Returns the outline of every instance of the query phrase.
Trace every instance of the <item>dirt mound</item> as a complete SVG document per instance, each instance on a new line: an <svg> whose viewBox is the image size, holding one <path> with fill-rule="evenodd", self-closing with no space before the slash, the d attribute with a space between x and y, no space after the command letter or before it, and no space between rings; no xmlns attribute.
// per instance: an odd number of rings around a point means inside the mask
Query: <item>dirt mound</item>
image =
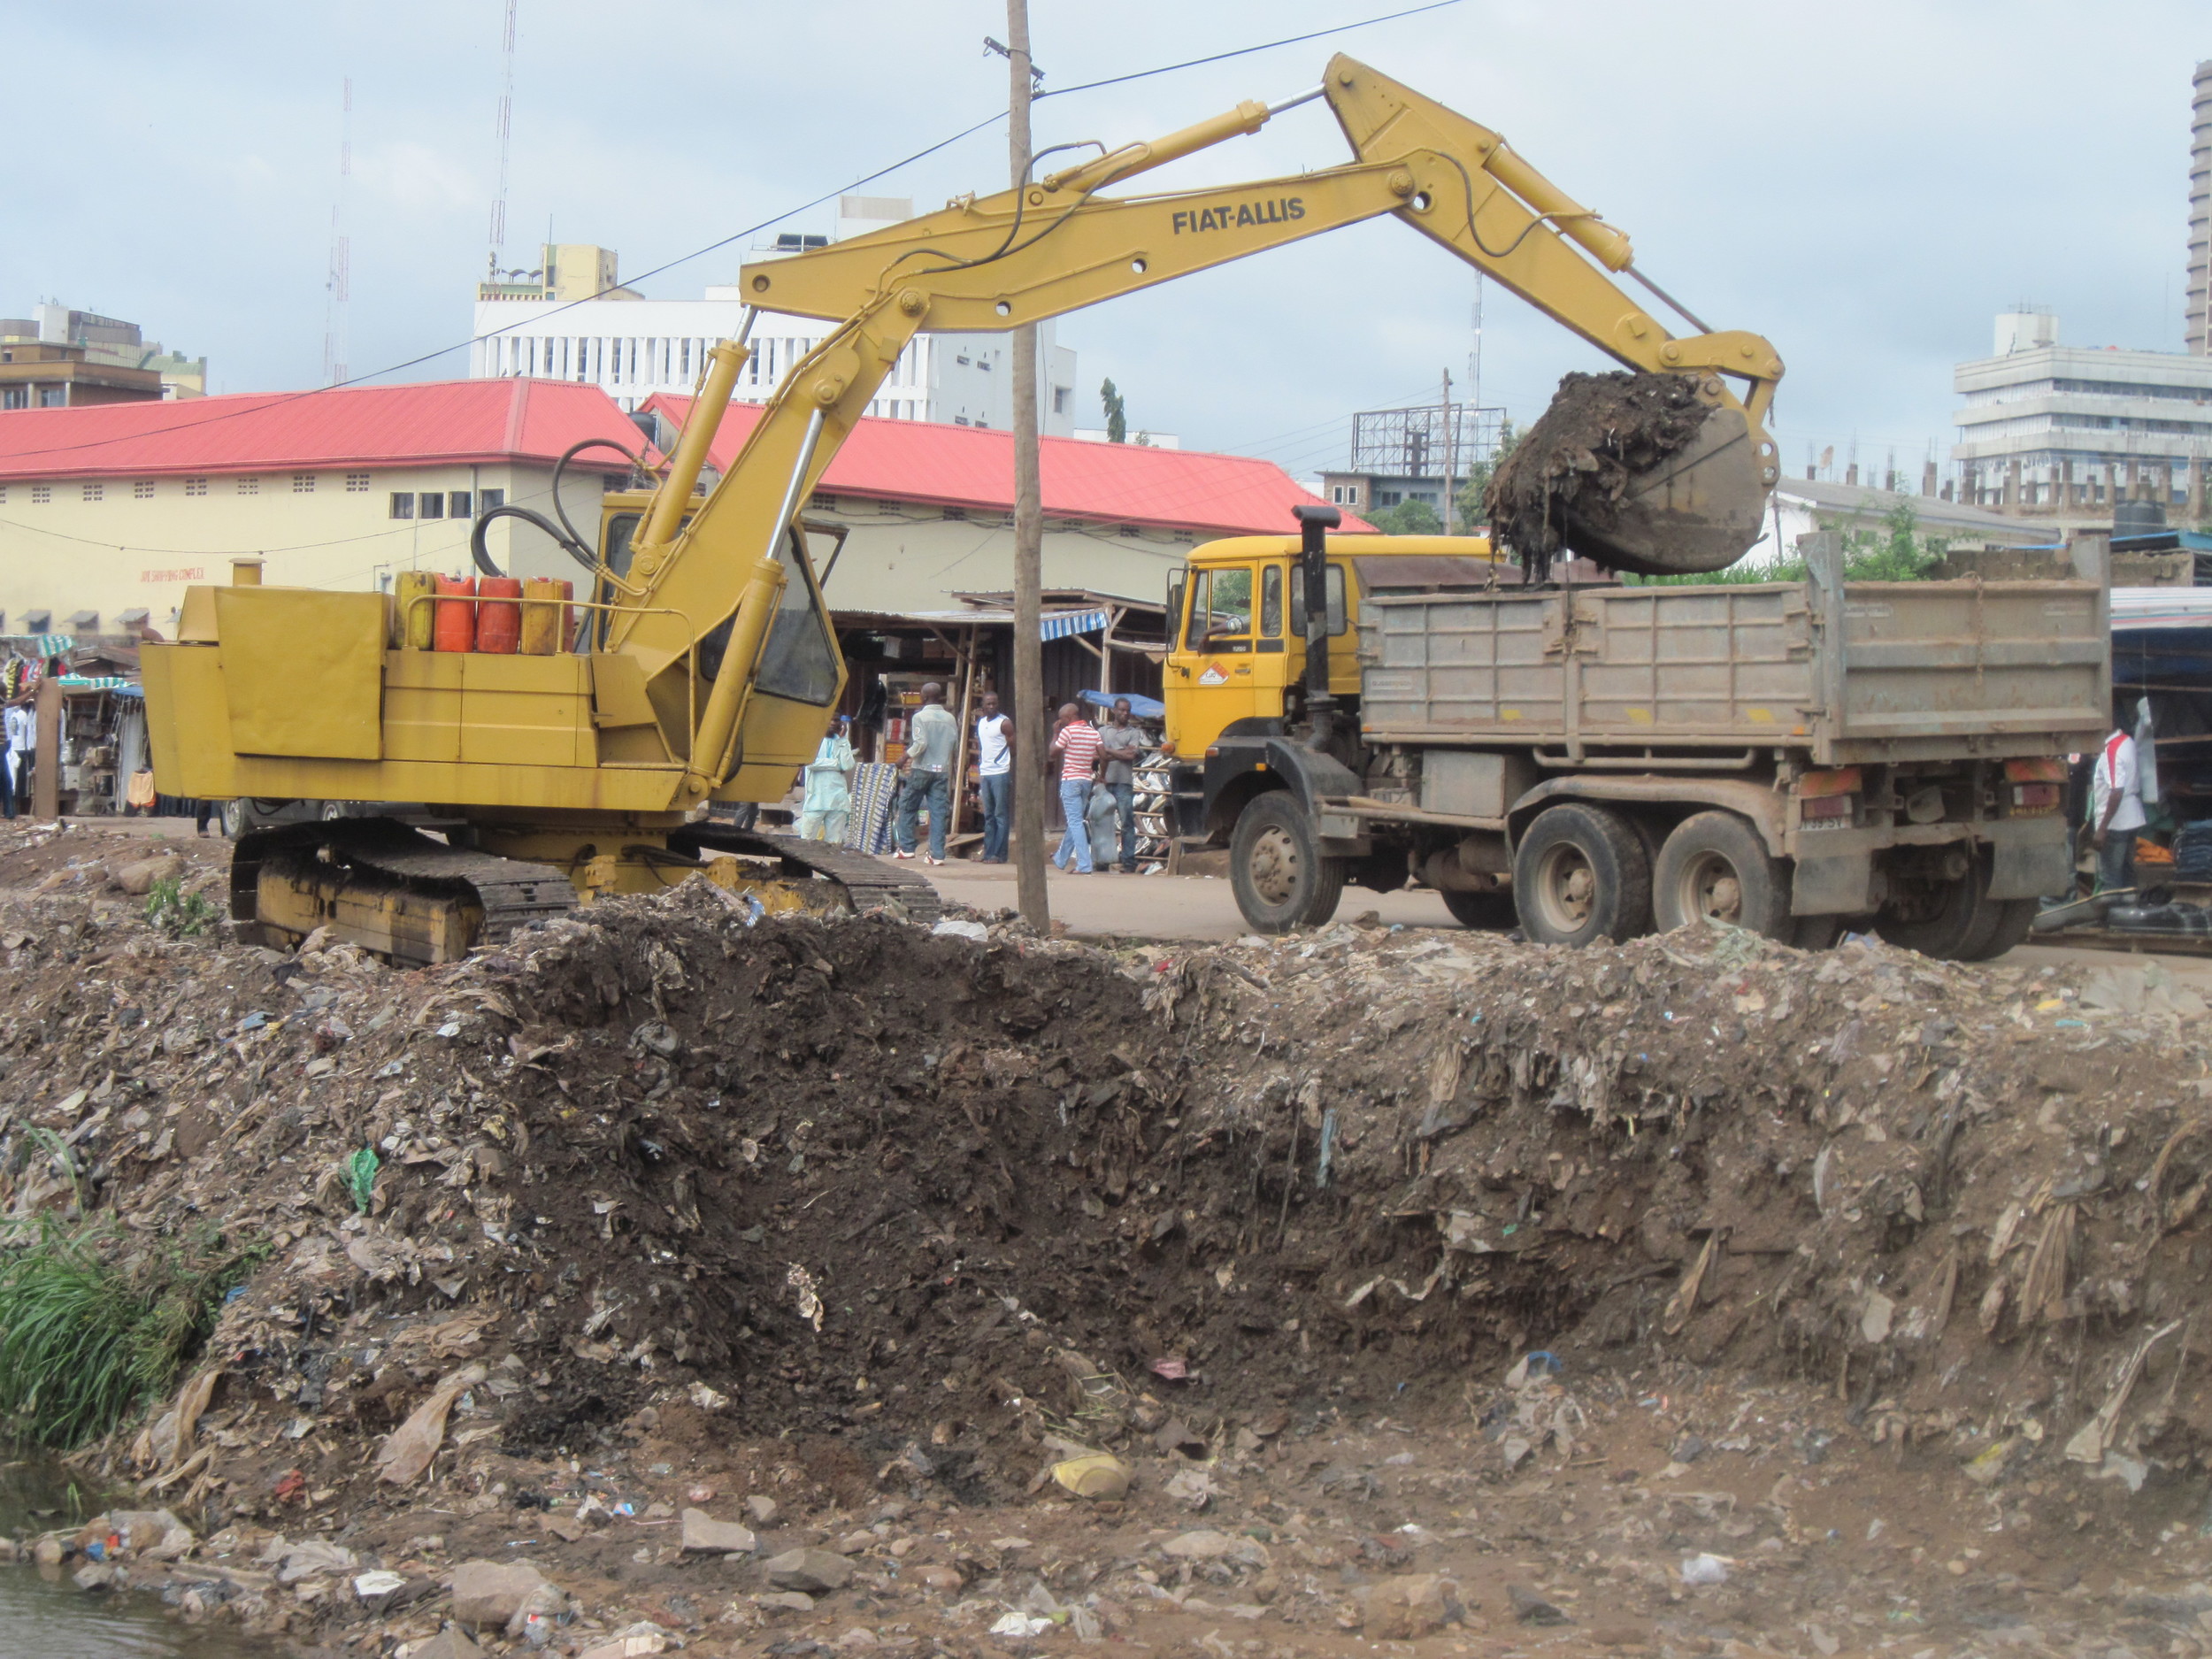
<svg viewBox="0 0 2212 1659"><path fill-rule="evenodd" d="M1554 400L1498 467L1484 499L1494 533L1540 580L1562 549L1610 565L1606 547L1577 534L1585 528L1603 532L1617 522L1619 504L1632 485L1695 438L1711 411L1696 396L1700 380L1695 375L1612 372L1563 375Z"/></svg>
<svg viewBox="0 0 2212 1659"><path fill-rule="evenodd" d="M62 895L0 898L17 1000L0 1024L0 1208L14 1217L103 1208L149 1235L215 1216L275 1251L225 1314L209 1349L214 1454L164 1498L205 1525L380 1509L375 1450L443 1375L480 1360L489 1379L457 1405L434 1482L581 1482L643 1433L744 1464L739 1491L780 1459L847 1507L886 1488L971 1503L1016 1501L1060 1444L1202 1454L1365 1407L1417 1423L1502 1410L1469 1382L1538 1348L1578 1378L1695 1373L1724 1385L1816 1383L1870 1440L1947 1469L1988 1452L2047 1473L2199 1470L2212 1399L2173 1328L2212 1288L2203 1003L2131 963L2083 972L1962 968L1871 943L1811 956L1738 933L1683 933L1575 954L1482 935L1339 926L1320 935L1207 949L1090 949L994 924L981 942L876 918L757 920L700 881L658 899L616 901L447 969L395 973L343 948L297 956L154 934L124 905Z"/></svg>

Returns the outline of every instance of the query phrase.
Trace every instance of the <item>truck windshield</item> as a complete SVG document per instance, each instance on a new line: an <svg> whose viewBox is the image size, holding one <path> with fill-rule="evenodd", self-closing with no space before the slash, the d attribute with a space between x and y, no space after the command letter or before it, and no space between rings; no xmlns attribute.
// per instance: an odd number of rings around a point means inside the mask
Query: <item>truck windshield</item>
<svg viewBox="0 0 2212 1659"><path fill-rule="evenodd" d="M1204 567L1191 572L1192 600L1184 647L1188 650L1216 652L1250 651L1252 572L1249 567Z"/></svg>

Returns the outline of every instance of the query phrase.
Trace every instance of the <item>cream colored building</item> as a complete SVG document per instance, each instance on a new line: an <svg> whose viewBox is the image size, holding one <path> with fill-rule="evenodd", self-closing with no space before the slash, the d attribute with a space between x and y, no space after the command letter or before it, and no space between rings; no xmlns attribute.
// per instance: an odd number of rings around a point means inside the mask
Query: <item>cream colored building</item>
<svg viewBox="0 0 2212 1659"><path fill-rule="evenodd" d="M595 387L462 381L0 414L0 634L125 634L141 624L167 634L189 584L227 580L233 557L260 557L269 583L342 589L388 588L399 570L468 572L473 516L501 503L550 512L553 460L573 442L603 436L635 451L641 435ZM510 574L580 578L584 572L541 533L503 518L488 527L487 551ZM595 535L601 491L627 480L625 463L610 449L583 455L565 473L564 506L581 531Z"/></svg>

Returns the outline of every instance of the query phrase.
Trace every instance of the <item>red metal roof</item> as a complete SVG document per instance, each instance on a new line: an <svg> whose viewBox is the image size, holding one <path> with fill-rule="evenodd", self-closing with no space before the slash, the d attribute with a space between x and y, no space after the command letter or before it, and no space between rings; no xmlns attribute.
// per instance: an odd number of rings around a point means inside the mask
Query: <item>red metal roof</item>
<svg viewBox="0 0 2212 1659"><path fill-rule="evenodd" d="M1293 506L1320 503L1271 462L1248 457L1048 437L1040 441L1043 509L1048 516L1222 534L1294 533ZM1010 512L1013 507L1013 438L1008 431L864 417L827 469L820 487L825 493ZM713 465L725 470L764 412L758 405L732 404L710 451ZM680 427L689 412L691 398L657 394L642 406ZM1362 532L1373 526L1346 512L1342 528Z"/></svg>
<svg viewBox="0 0 2212 1659"><path fill-rule="evenodd" d="M0 480L199 473L551 460L585 437L609 437L634 452L641 443L638 430L598 386L547 380L501 379L346 388L301 393L235 394L176 402L150 402L0 413ZM591 450L579 460L621 466L611 451Z"/></svg>

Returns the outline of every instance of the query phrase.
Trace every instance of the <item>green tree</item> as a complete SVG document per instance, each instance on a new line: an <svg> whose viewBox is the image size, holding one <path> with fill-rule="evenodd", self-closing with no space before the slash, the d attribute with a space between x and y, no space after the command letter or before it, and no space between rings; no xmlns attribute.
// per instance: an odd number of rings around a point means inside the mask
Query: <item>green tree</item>
<svg viewBox="0 0 2212 1659"><path fill-rule="evenodd" d="M1371 517L1371 521L1384 534L1393 535L1438 535L1445 533L1445 526L1439 512L1425 501L1409 499Z"/></svg>
<svg viewBox="0 0 2212 1659"><path fill-rule="evenodd" d="M1108 378L1102 384L1101 396L1106 419L1107 441L1113 443L1125 442L1127 435L1127 426L1125 401L1111 379Z"/></svg>
<svg viewBox="0 0 2212 1659"><path fill-rule="evenodd" d="M1455 495L1456 534L1472 534L1487 521L1484 498L1493 478L1524 435L1508 418L1502 421L1498 441L1491 455L1471 464L1466 480Z"/></svg>

